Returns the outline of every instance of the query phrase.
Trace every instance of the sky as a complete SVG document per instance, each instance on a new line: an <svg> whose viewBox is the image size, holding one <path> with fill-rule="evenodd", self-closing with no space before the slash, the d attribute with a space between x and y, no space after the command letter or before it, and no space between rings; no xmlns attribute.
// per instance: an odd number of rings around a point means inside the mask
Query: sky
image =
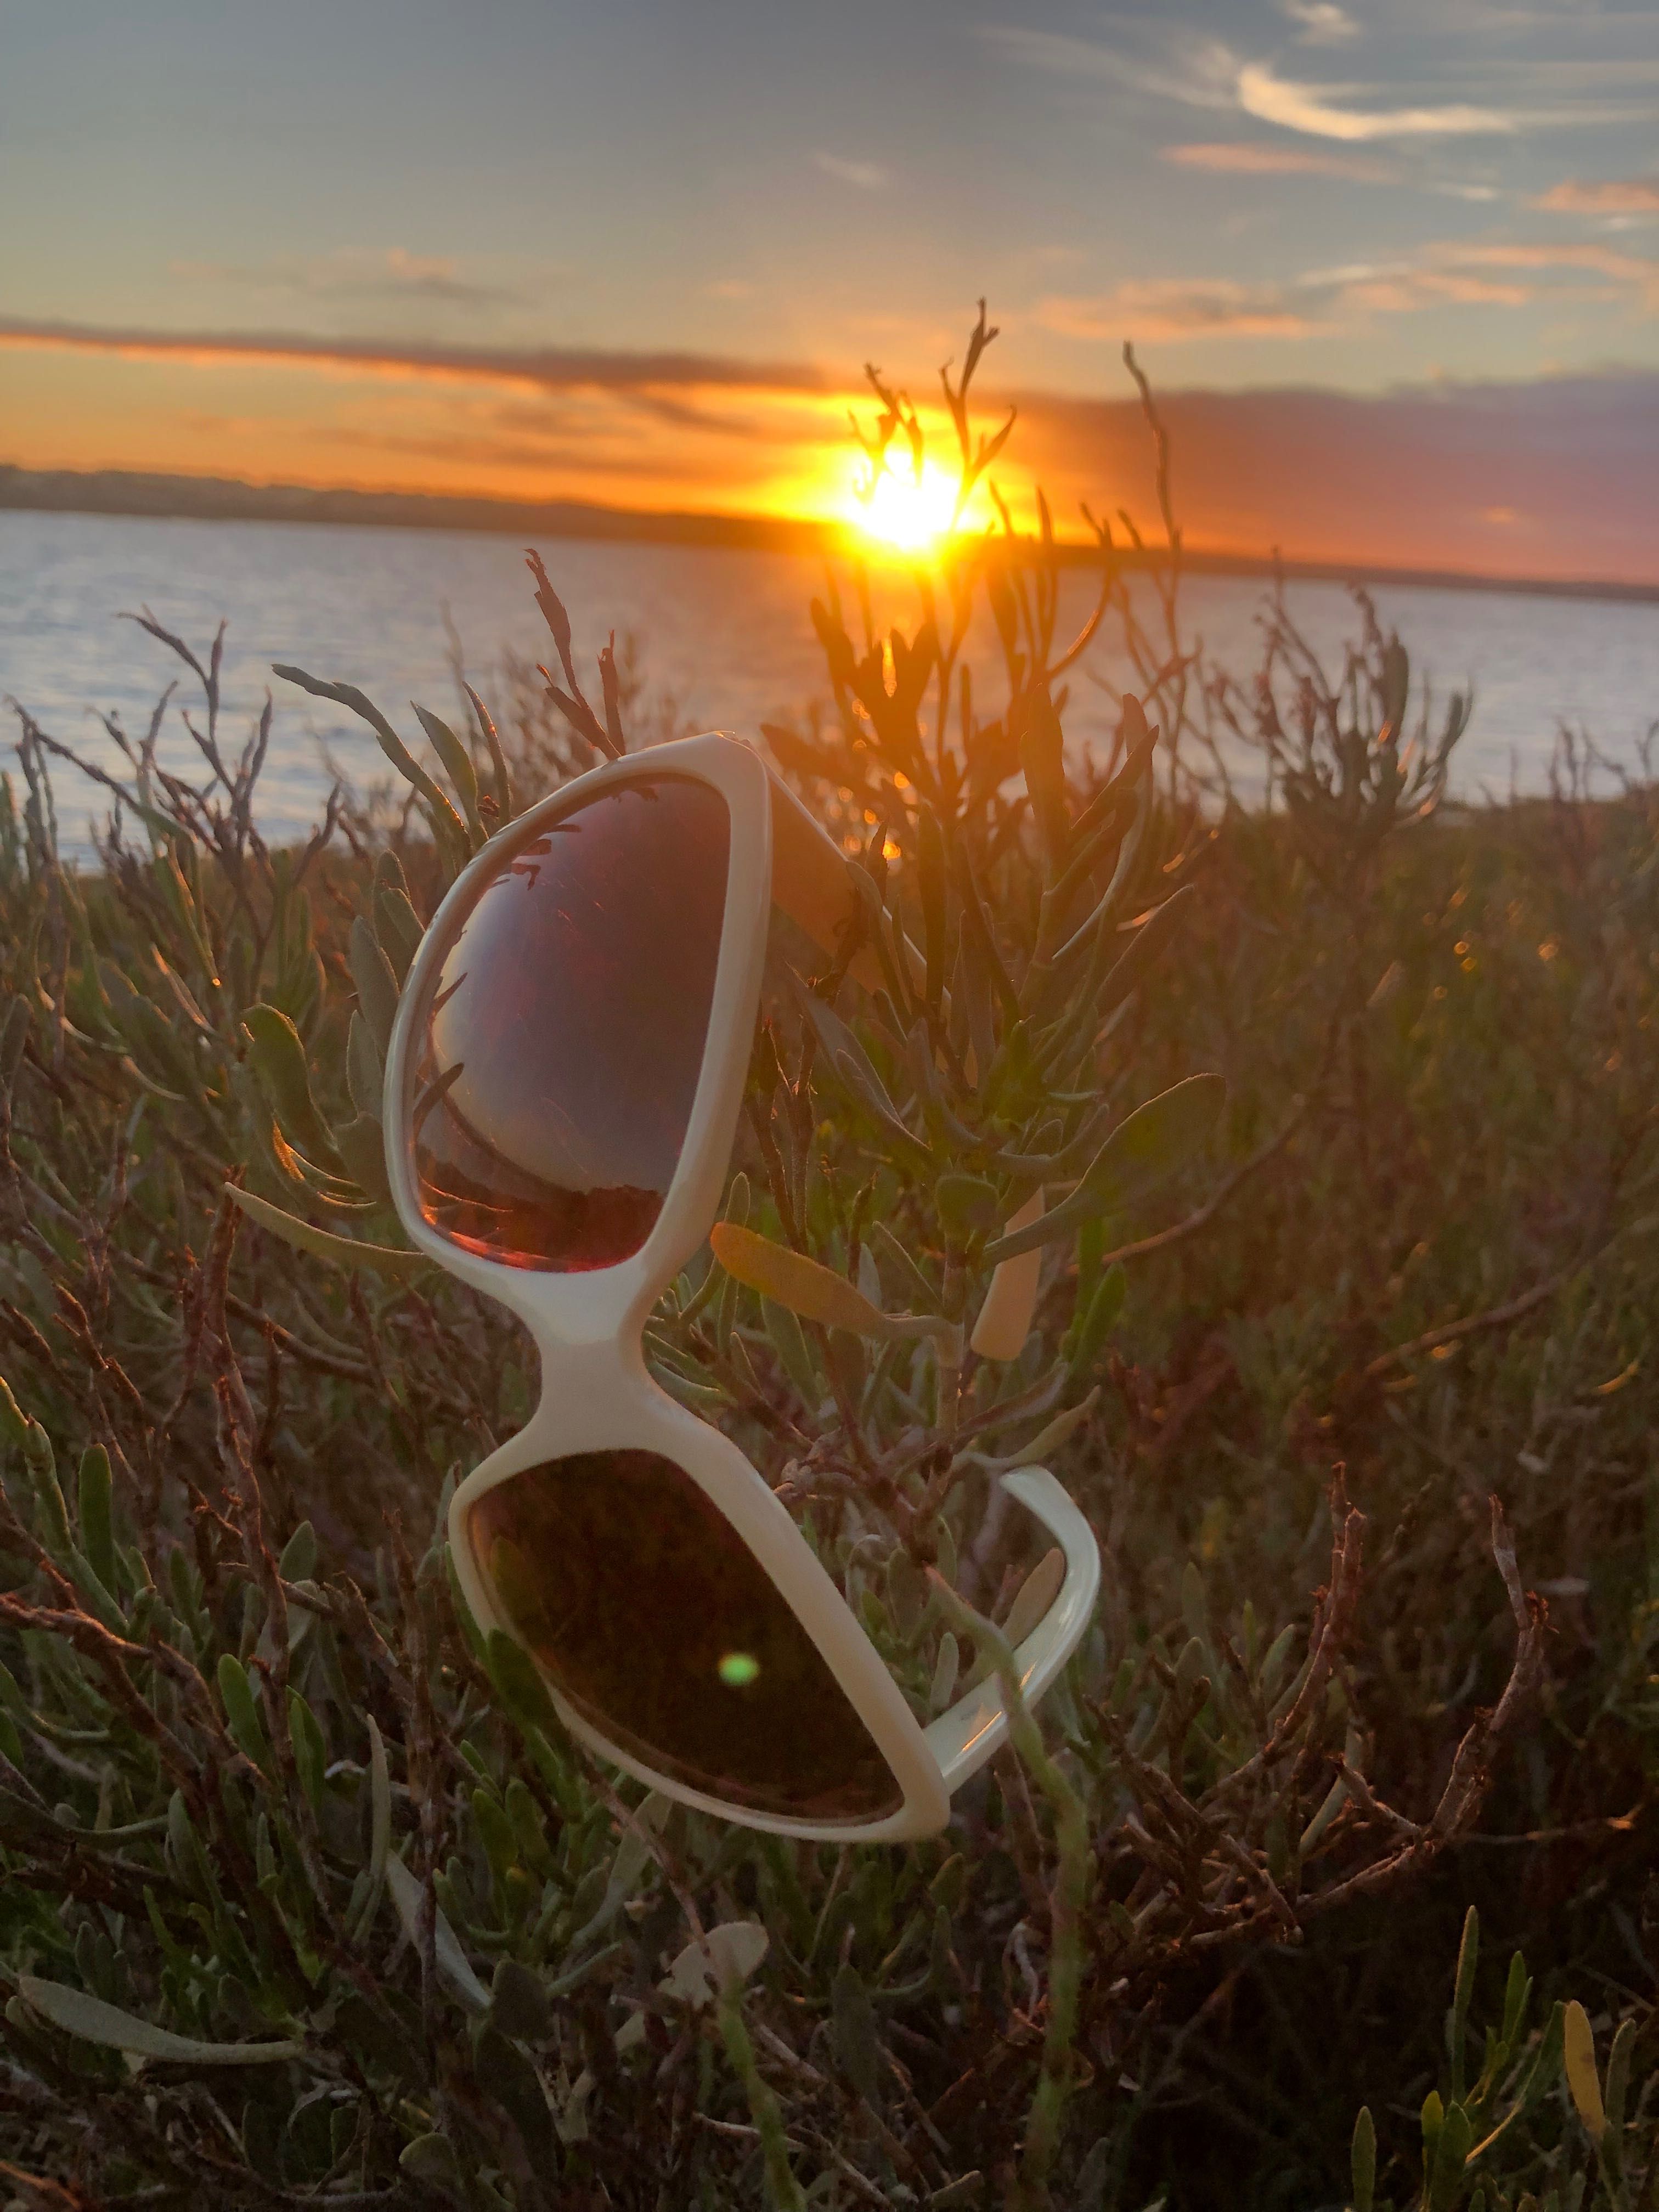
<svg viewBox="0 0 1659 2212"><path fill-rule="evenodd" d="M847 409L871 360L928 406L985 294L1001 333L981 374L988 410L1017 402L1022 419L998 476L1021 514L1040 474L1065 532L1080 531L1079 501L1152 520L1146 448L1120 354L1128 338L1167 404L1188 539L1247 552L1659 580L1659 4L1431 0L1179 0L1126 7L898 0L814 8L770 0L0 0L0 459L36 468L131 468L280 482L593 500L636 508L842 514L855 503Z"/></svg>

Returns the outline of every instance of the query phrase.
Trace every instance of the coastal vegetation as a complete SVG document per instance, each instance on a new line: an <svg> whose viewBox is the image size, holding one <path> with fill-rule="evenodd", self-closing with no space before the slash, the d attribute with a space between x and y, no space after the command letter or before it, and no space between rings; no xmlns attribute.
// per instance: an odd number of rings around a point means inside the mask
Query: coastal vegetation
<svg viewBox="0 0 1659 2212"><path fill-rule="evenodd" d="M1654 1489L1659 787L1564 735L1548 797L1477 811L1448 797L1469 698L1437 699L1361 594L1343 664L1323 667L1271 595L1255 670L1213 668L1185 624L1171 457L1144 383L1161 512L1095 524L1100 599L1082 637L1060 636L1052 532L956 533L884 632L848 563L813 605L826 691L765 742L846 852L866 934L810 974L758 1038L719 1243L659 1302L646 1346L661 1384L730 1429L805 1526L921 1714L1005 1658L1047 1574L994 1480L1030 1459L1053 1466L1093 1521L1106 1564L1098 1621L1065 1680L930 1843L842 1850L751 1836L622 1786L571 1744L528 1664L466 1617L443 1541L453 1486L530 1410L534 1360L509 1320L403 1246L385 1183L379 1085L398 986L442 888L494 829L653 723L650 703L607 646L589 684L550 571L533 562L552 672L499 712L468 694L408 736L334 672L294 670L246 736L222 708L219 650L141 624L185 685L121 750L94 868L64 857L55 793L82 764L22 702L0 823L0 2174L21 2205L732 2206L1565 2208L1644 2204L1659 2153L1651 2100L1659 1502ZM272 850L258 831L258 775L301 687L364 717L388 759L384 787L337 793L306 846ZM1080 757L1063 731L1102 630L1138 672L1109 749ZM984 313L945 386L964 489L992 483L1010 428L973 416ZM927 455L905 394L872 374L870 480L919 481ZM1042 1255L1033 1328L1006 1344L975 1328L995 1267L1027 1248ZM201 759L195 781L158 765L162 714L185 713ZM860 996L847 966L872 948L884 988Z"/></svg>

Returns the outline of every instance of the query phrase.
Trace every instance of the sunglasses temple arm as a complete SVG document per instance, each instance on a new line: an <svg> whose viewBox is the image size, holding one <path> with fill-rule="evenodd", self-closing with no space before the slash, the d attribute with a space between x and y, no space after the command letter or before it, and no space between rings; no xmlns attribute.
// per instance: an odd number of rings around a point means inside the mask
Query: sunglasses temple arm
<svg viewBox="0 0 1659 2212"><path fill-rule="evenodd" d="M1029 1467L1002 1477L1003 1488L1032 1513L1058 1542L1065 1560L1064 1582L1051 1607L1015 1652L1023 1695L1029 1706L1041 1698L1076 1650L1092 1618L1100 1581L1099 1554L1092 1528L1061 1485L1047 1469ZM1008 1729L999 1684L994 1675L969 1692L926 1728L924 1736L939 1766L946 1790L950 1793L985 1765L1006 1739Z"/></svg>

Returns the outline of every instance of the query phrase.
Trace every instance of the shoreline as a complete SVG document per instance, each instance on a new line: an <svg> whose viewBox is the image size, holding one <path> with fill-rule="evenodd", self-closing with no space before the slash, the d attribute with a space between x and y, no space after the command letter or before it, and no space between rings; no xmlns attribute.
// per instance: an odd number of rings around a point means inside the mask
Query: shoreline
<svg viewBox="0 0 1659 2212"><path fill-rule="evenodd" d="M0 463L0 511L210 522L252 522L444 532L580 541L649 543L819 556L847 549L852 532L844 526L807 520L631 510L574 501L522 502L436 495L252 484L240 480L118 471L33 471ZM1295 560L1231 550L1187 549L1182 559L1185 573L1452 591L1659 605L1659 584L1600 579L1511 576L1349 559ZM1159 552L1124 548L1118 554L1120 567L1134 573L1165 565ZM1061 543L1055 550L1066 566L1097 566L1100 556L1094 547Z"/></svg>

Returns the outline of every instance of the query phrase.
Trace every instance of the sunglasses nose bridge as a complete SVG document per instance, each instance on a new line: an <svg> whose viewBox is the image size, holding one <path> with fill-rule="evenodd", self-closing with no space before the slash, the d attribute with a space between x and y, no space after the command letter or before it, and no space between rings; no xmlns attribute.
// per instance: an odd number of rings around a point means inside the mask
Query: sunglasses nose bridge
<svg viewBox="0 0 1659 2212"><path fill-rule="evenodd" d="M524 1315L539 1356L543 1396L597 1401L643 1370L643 1357L637 1331L627 1328L626 1300L583 1285L585 1295L564 1295ZM568 1278L557 1287L565 1293L576 1287Z"/></svg>

